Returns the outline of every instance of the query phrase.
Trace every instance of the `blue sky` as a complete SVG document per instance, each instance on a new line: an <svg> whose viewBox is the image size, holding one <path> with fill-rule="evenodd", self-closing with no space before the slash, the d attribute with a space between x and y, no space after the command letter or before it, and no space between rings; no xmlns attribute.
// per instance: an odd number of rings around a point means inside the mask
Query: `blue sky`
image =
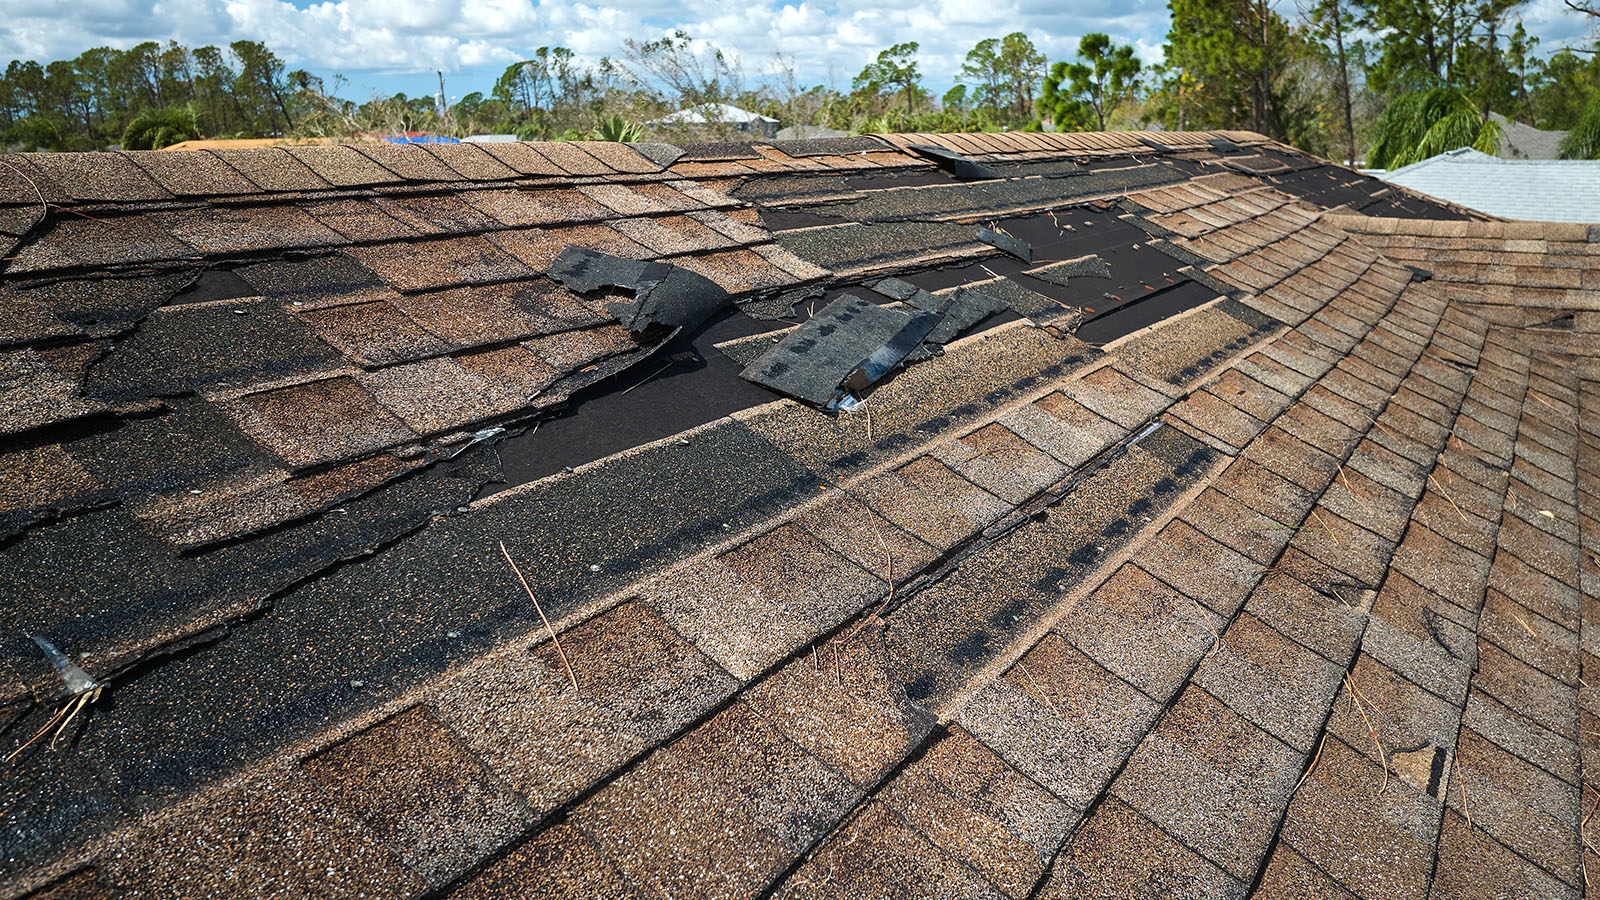
<svg viewBox="0 0 1600 900"><path fill-rule="evenodd" d="M566 45L590 61L619 55L623 38L650 39L675 27L738 54L748 83L771 77L778 53L790 57L802 82L847 87L851 77L879 50L899 41L918 40L927 85L940 92L952 82L963 55L977 40L1021 29L1053 60L1070 56L1081 34L1098 30L1135 45L1147 60L1156 60L1167 25L1166 0L1083 0L1076 2L1025 0L876 0L871 4L775 0L598 0L592 3L510 0L77 0L10 0L0 40L0 60L67 58L98 44L125 47L143 40L177 40L194 46L243 39L264 40L293 68L305 68L326 78L341 73L350 83L341 93L354 99L396 92L431 95L436 88L435 69L445 72L447 93L453 97L489 88L503 68L542 45ZM1532 0L1521 14L1546 51L1584 39L1593 26L1558 0ZM1293 0L1279 0L1280 11L1293 16Z"/></svg>

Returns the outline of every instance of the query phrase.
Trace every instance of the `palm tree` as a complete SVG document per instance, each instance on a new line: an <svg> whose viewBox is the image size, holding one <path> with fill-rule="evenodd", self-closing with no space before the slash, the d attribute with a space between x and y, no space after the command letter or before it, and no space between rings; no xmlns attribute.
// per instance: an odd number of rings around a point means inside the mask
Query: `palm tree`
<svg viewBox="0 0 1600 900"><path fill-rule="evenodd" d="M1579 120L1558 145L1557 152L1558 157L1564 159L1600 160L1600 97L1590 103Z"/></svg>
<svg viewBox="0 0 1600 900"><path fill-rule="evenodd" d="M618 142L637 142L643 137L643 129L641 125L627 120L617 114L608 114L601 117L597 125L588 135L588 140Z"/></svg>
<svg viewBox="0 0 1600 900"><path fill-rule="evenodd" d="M141 111L130 123L123 134L122 145L123 150L154 150L199 137L197 116L192 106Z"/></svg>
<svg viewBox="0 0 1600 900"><path fill-rule="evenodd" d="M1461 89L1450 86L1438 86L1404 95L1391 102L1378 117L1376 138L1369 152L1367 163L1370 168L1395 169L1448 151L1467 146L1491 155L1498 151L1502 133L1500 124L1481 113Z"/></svg>

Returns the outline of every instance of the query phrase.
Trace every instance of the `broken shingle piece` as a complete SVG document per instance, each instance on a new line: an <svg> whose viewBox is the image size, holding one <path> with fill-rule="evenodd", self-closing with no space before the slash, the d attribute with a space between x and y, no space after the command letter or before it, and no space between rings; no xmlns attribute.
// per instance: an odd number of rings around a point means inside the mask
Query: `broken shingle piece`
<svg viewBox="0 0 1600 900"><path fill-rule="evenodd" d="M997 179L1001 177L999 172L987 165L970 159L955 151L942 147L927 145L911 145L908 149L933 161L960 180L972 180Z"/></svg>
<svg viewBox="0 0 1600 900"><path fill-rule="evenodd" d="M979 240L992 246L1024 262L1033 263L1033 249L1031 244L1009 234L985 228L979 228L977 235Z"/></svg>
<svg viewBox="0 0 1600 900"><path fill-rule="evenodd" d="M977 288L963 287L944 298L940 311L942 318L923 340L934 345L948 343L982 320L1006 308L1006 304Z"/></svg>
<svg viewBox="0 0 1600 900"><path fill-rule="evenodd" d="M1043 281L1063 286L1067 285L1070 279L1087 277L1110 278L1111 272L1106 262L1097 255L1090 254L1083 256L1052 263L1026 270L1025 274Z"/></svg>
<svg viewBox="0 0 1600 900"><path fill-rule="evenodd" d="M901 310L881 306L848 294L832 303L741 372L742 378L817 405L836 405L845 396L860 397L867 387L880 379L905 358L940 321L939 313Z"/></svg>
<svg viewBox="0 0 1600 900"><path fill-rule="evenodd" d="M549 276L574 291L588 293L608 288L620 288L633 292L634 300L609 302L606 309L616 316L621 325L636 333L644 331L654 324L676 328L693 327L730 302L728 293L705 277L672 264L631 260L577 247L569 247L554 261L548 272Z"/></svg>

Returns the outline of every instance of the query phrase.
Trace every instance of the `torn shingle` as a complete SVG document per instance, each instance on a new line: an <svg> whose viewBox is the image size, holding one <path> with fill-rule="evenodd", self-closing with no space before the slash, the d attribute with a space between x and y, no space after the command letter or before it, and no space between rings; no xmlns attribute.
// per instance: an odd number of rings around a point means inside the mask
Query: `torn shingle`
<svg viewBox="0 0 1600 900"><path fill-rule="evenodd" d="M921 311L912 313L880 306L850 295L835 301L794 331L740 373L742 378L819 406L852 405L864 395L866 389L902 361L939 321L939 314Z"/></svg>
<svg viewBox="0 0 1600 900"><path fill-rule="evenodd" d="M960 180L979 180L1001 178L1000 173L986 164L969 159L960 153L947 148L929 145L911 145L908 149L933 161Z"/></svg>
<svg viewBox="0 0 1600 900"><path fill-rule="evenodd" d="M1034 254L1032 245L1009 234L999 232L986 228L979 228L978 233L978 239L1026 263L1032 263Z"/></svg>
<svg viewBox="0 0 1600 900"><path fill-rule="evenodd" d="M1025 274L1043 281L1063 286L1067 286L1071 278L1111 278L1111 272L1104 260L1093 254L1052 263L1026 270Z"/></svg>
<svg viewBox="0 0 1600 900"><path fill-rule="evenodd" d="M613 301L606 306L623 327L640 334L657 325L672 328L693 327L730 302L727 292L702 276L667 263L634 261L578 248L567 248L553 263L548 273L551 278L580 293L592 293L605 288L619 288L632 292L633 301Z"/></svg>
<svg viewBox="0 0 1600 900"><path fill-rule="evenodd" d="M68 421L105 410L104 404L81 396L77 385L48 363L35 351L24 349L0 354L0 433L9 434L44 425Z"/></svg>

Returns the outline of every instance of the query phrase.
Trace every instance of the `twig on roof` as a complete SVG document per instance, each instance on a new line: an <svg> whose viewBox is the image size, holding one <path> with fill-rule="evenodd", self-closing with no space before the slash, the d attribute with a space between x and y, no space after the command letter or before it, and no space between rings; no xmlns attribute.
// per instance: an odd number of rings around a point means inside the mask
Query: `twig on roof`
<svg viewBox="0 0 1600 900"><path fill-rule="evenodd" d="M574 671L560 644L552 625L544 613L534 593L518 567L501 541L499 546L505 558L527 593L550 636L553 645L569 677L571 683L575 691L580 690Z"/></svg>
<svg viewBox="0 0 1600 900"><path fill-rule="evenodd" d="M1017 664L1018 669L1037 693L1044 704L1054 713L1059 717L1065 718L1060 712L1048 695L1035 680L1025 665L1019 660Z"/></svg>
<svg viewBox="0 0 1600 900"><path fill-rule="evenodd" d="M1454 760L1460 790L1463 815L1470 831L1472 823L1468 803L1466 787L1465 769L1461 754L1461 747L1457 744Z"/></svg>
<svg viewBox="0 0 1600 900"><path fill-rule="evenodd" d="M1365 499L1364 495L1351 484L1345 471L1345 466L1342 462L1338 469L1337 475L1343 482L1349 494L1353 497L1370 513L1376 515L1376 509Z"/></svg>
<svg viewBox="0 0 1600 900"><path fill-rule="evenodd" d="M52 717L30 738L5 758L4 762L9 763L42 738L54 728L55 732L49 743L49 748L54 749L59 740L82 710L99 699L104 685L97 685L92 688L65 700Z"/></svg>
<svg viewBox="0 0 1600 900"><path fill-rule="evenodd" d="M1379 797L1386 793L1389 777L1389 770L1386 753L1376 730L1365 710L1368 701L1356 688L1348 671L1345 676L1345 683L1350 695L1350 701L1361 716L1377 749L1380 762L1383 767L1384 778Z"/></svg>
<svg viewBox="0 0 1600 900"><path fill-rule="evenodd" d="M0 165L3 165L25 181L34 191L44 213L48 213L49 205L44 196L42 191L34 181L19 169L7 162L0 160Z"/></svg>
<svg viewBox="0 0 1600 900"><path fill-rule="evenodd" d="M1321 530L1326 532L1336 547L1343 547L1343 542L1335 532L1325 522L1317 510L1313 508L1310 514L1312 518L1315 518L1322 526Z"/></svg>
<svg viewBox="0 0 1600 900"><path fill-rule="evenodd" d="M1440 495L1444 497L1456 511L1464 523L1470 526L1471 522L1438 480L1430 471L1428 478L1439 491Z"/></svg>
<svg viewBox="0 0 1600 900"><path fill-rule="evenodd" d="M1214 643L1205 655L1208 659L1220 649L1224 649L1225 645L1222 634L1212 622L1209 611L1201 604L1192 598L1185 597L1200 611L1202 620L1214 636Z"/></svg>
<svg viewBox="0 0 1600 900"><path fill-rule="evenodd" d="M1533 639L1538 640L1538 634L1531 627L1524 618L1513 611L1508 611L1509 614Z"/></svg>
<svg viewBox="0 0 1600 900"><path fill-rule="evenodd" d="M622 391L620 395L624 395L639 387L673 366L675 362L668 362L668 363L646 377L634 385Z"/></svg>
<svg viewBox="0 0 1600 900"><path fill-rule="evenodd" d="M1320 759L1320 756L1327 740L1327 733L1325 730L1319 742L1313 756L1309 764L1296 785L1294 793L1296 794L1307 778L1308 779L1315 769Z"/></svg>

